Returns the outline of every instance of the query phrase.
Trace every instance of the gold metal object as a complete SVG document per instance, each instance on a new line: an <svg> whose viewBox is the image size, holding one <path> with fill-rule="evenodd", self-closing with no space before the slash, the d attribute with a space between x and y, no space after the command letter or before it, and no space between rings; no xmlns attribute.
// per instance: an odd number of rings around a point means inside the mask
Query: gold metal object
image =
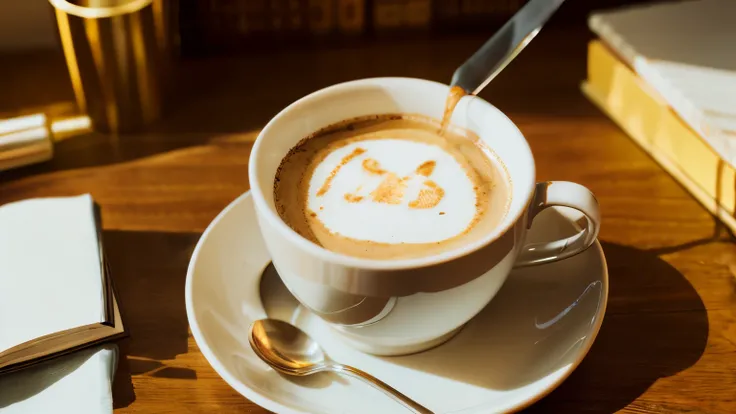
<svg viewBox="0 0 736 414"><path fill-rule="evenodd" d="M77 102L81 110L88 114L94 129L104 132L129 132L138 130L161 117L163 82L168 63L171 42L168 35L168 14L163 0L49 0L54 7L60 37Z"/></svg>

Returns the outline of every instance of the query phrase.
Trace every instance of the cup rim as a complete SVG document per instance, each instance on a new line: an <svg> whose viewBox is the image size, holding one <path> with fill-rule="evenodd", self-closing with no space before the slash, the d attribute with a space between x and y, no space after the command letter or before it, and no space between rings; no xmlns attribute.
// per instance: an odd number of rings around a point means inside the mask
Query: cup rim
<svg viewBox="0 0 736 414"><path fill-rule="evenodd" d="M402 81L449 88L449 86L438 82L423 79L406 77L374 77L338 83L313 92L288 105L269 121L260 132L253 145L249 158L248 176L250 188L258 215L269 222L271 226L287 237L302 250L324 261L349 267L380 271L393 270L406 270L437 265L467 256L489 245L511 230L520 220L532 198L535 186L536 166L531 150L526 139L513 121L496 107L479 97L474 97L490 111L496 111L510 122L522 138L522 147L527 153L531 162L531 180L527 183L513 182L514 188L519 188L519 195L526 198L516 211L508 211L506 224L497 228L480 238L457 248L429 256L407 259L366 259L334 252L315 243L300 235L285 223L274 210L269 207L263 195L263 190L256 179L259 163L259 154L263 142L274 124L278 122L285 114L330 94L348 91L353 88L368 85L374 85ZM512 197L517 196L513 190Z"/></svg>

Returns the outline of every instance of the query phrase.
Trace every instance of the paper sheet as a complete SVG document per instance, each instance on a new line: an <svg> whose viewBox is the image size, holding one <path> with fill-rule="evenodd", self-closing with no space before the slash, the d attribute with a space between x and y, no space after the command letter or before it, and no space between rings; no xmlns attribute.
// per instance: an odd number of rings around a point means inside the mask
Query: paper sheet
<svg viewBox="0 0 736 414"><path fill-rule="evenodd" d="M113 412L112 383L118 359L118 348L114 345L106 345L63 356L31 367L23 370L0 376L0 414L33 414L37 413L78 414L108 414Z"/></svg>
<svg viewBox="0 0 736 414"><path fill-rule="evenodd" d="M0 352L22 343L44 335L83 325L101 322L104 318L103 287L97 233L94 219L92 198L88 195L72 197L32 199L0 206Z"/></svg>

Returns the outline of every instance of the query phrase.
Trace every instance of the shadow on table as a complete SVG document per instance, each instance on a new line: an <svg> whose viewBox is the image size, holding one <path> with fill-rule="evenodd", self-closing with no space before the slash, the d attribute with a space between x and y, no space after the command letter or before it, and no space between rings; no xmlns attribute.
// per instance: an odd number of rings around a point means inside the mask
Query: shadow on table
<svg viewBox="0 0 736 414"><path fill-rule="evenodd" d="M697 363L705 349L709 330L707 315L703 302L693 287L681 273L658 256L674 249L644 251L611 243L602 242L609 269L610 289L608 309L600 332L590 352L577 369L559 388L533 407L527 412L615 412L625 407L645 392L657 379L674 375Z"/></svg>
<svg viewBox="0 0 736 414"><path fill-rule="evenodd" d="M126 407L133 403L136 399L132 381L130 365L128 359L128 353L127 349L130 340L126 338L118 342L119 355L117 368L113 380L112 387L113 407L114 409Z"/></svg>
<svg viewBox="0 0 736 414"><path fill-rule="evenodd" d="M109 135L88 130L54 142L54 154L51 160L4 171L0 178L0 184L42 174L123 163L173 151L215 142L221 137L230 137L235 134L243 142L253 141L257 133L257 127L231 131L214 128L210 131L197 131L182 132L178 127L174 128L168 121L157 126L153 126L144 132L125 135Z"/></svg>
<svg viewBox="0 0 736 414"><path fill-rule="evenodd" d="M186 272L190 256L199 237L198 233L172 233L123 231L107 230L102 234L106 255L120 305L123 322L130 337L120 341L120 361L113 388L114 403L116 408L130 405L136 399L131 377L137 376L160 377L184 380L197 379L196 372L188 368L174 366L176 356L187 352L189 337L184 295Z"/></svg>
<svg viewBox="0 0 736 414"><path fill-rule="evenodd" d="M675 375L696 363L705 350L709 328L705 306L694 288L680 272L658 256L661 252L640 250L615 244L602 242L608 265L610 286L608 307L601 329L588 355L570 377L556 391L528 410L532 412L614 412L626 406L640 396L659 378ZM601 292L600 283L595 276L579 275L574 287L560 290L558 282L541 277L559 278L568 275L563 262L546 266L546 273L517 271L509 277L496 298L471 323L477 323L487 329L467 329L446 344L432 351L408 356L387 358L391 362L474 386L495 390L511 390L520 388L557 371L568 357L582 346L594 317ZM569 260L587 260L595 255L583 255ZM543 286L532 291L528 287L530 283ZM546 320L552 323L548 330Z"/></svg>

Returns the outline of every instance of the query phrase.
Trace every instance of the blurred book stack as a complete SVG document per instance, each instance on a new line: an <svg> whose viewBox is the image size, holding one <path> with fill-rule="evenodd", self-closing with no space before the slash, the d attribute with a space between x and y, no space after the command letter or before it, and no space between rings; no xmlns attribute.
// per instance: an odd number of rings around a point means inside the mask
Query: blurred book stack
<svg viewBox="0 0 736 414"><path fill-rule="evenodd" d="M182 54L197 54L224 51L278 48L304 44L339 43L389 34L399 34L403 36L433 32L482 30L489 33L498 28L525 4L527 0L247 0L200 0L189 2L181 2L179 6L179 25Z"/></svg>
<svg viewBox="0 0 736 414"><path fill-rule="evenodd" d="M582 86L583 92L629 135L645 151L711 212L732 230L736 232L736 39L736 0L697 0L693 1L667 2L594 13L589 20L589 27L599 38L590 42L588 52L588 75Z"/></svg>

